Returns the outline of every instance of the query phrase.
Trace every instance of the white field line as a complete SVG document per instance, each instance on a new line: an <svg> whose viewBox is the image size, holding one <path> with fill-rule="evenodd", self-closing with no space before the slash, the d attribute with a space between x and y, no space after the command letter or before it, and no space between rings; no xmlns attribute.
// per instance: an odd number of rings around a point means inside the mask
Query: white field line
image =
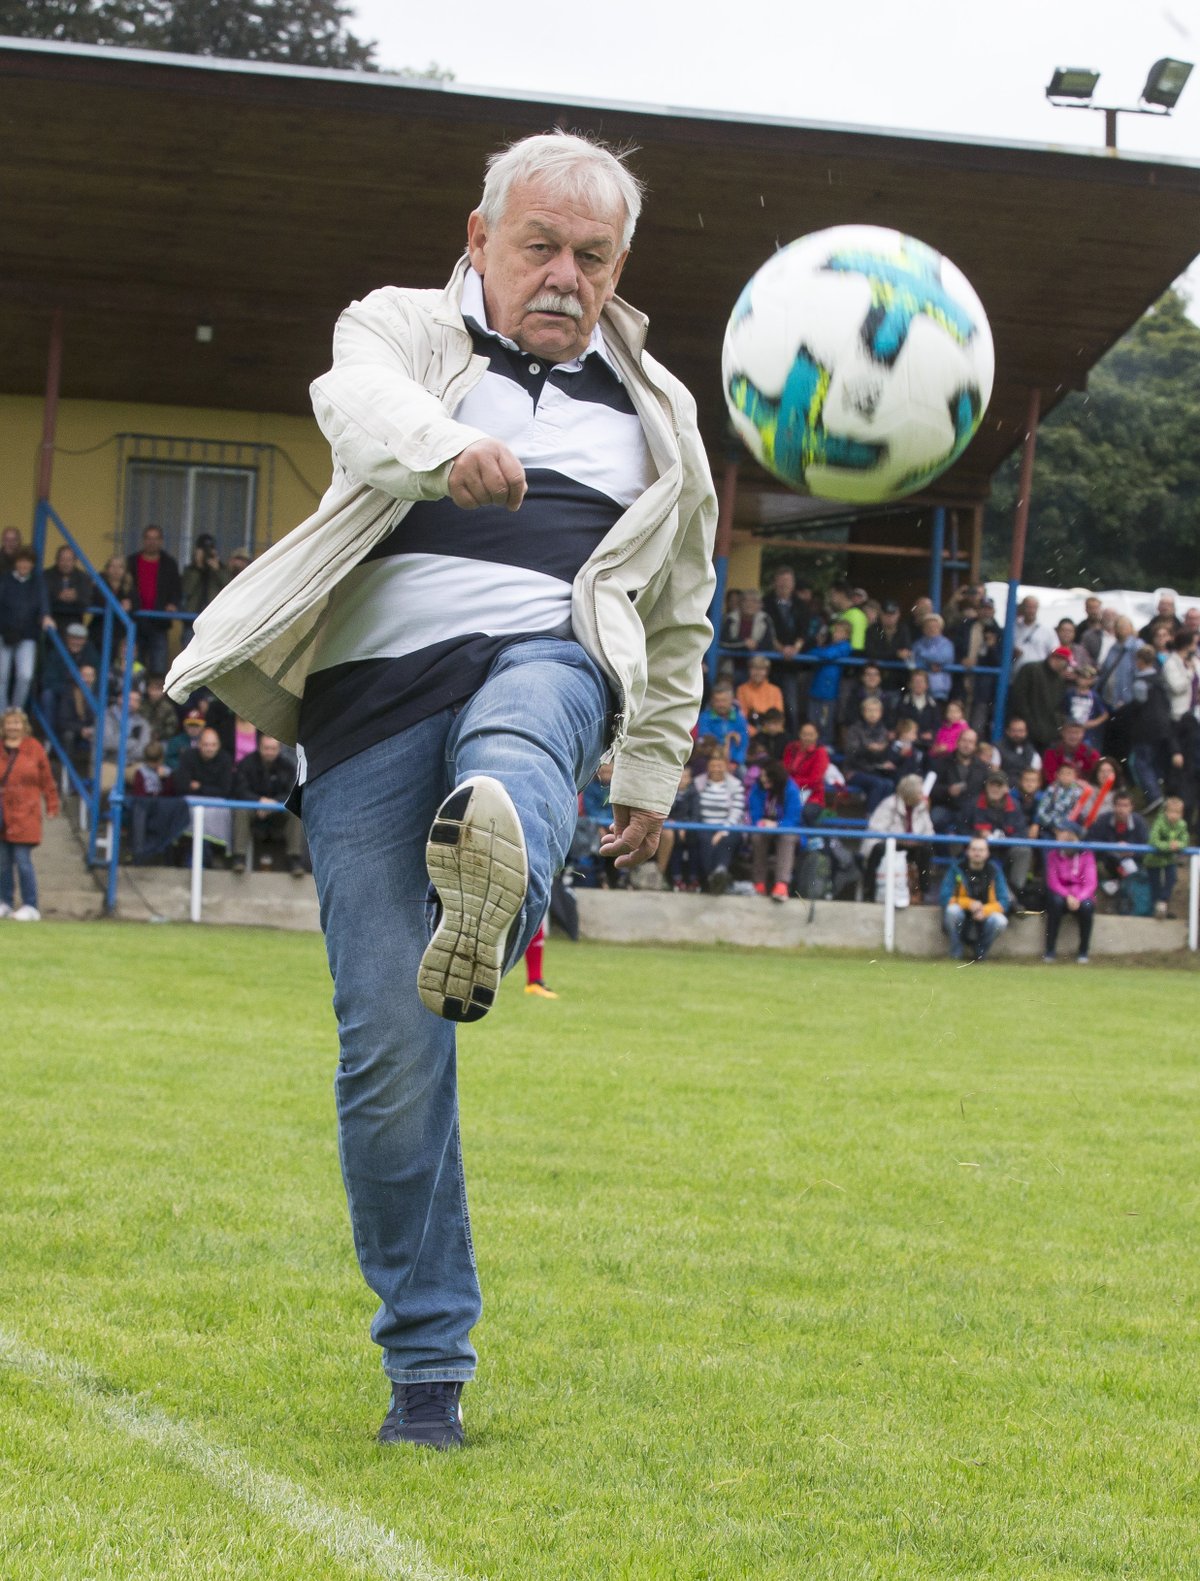
<svg viewBox="0 0 1200 1581"><path fill-rule="evenodd" d="M81 1406L127 1438L139 1442L200 1476L219 1490L295 1532L312 1538L337 1560L365 1571L377 1581L465 1581L460 1571L437 1566L419 1541L403 1538L358 1511L324 1504L288 1478L258 1469L237 1452L208 1441L194 1429L130 1395L115 1393L77 1364L55 1358L0 1329L0 1364L45 1385L67 1388Z"/></svg>

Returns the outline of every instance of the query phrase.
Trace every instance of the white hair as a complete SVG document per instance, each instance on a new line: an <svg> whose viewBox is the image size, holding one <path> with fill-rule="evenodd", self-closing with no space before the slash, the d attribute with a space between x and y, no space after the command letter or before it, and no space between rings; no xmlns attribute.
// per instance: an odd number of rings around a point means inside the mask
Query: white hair
<svg viewBox="0 0 1200 1581"><path fill-rule="evenodd" d="M625 155L617 154L601 143L559 130L552 133L531 135L490 156L479 211L487 224L494 227L502 218L513 185L537 181L555 197L575 200L584 199L599 207L622 208L625 216L622 234L622 252L630 246L641 208L643 185L623 163Z"/></svg>

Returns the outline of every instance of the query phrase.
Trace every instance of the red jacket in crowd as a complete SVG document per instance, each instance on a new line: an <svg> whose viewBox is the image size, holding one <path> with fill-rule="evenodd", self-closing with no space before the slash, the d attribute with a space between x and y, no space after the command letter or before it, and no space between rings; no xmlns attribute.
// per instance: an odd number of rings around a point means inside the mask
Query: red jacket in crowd
<svg viewBox="0 0 1200 1581"><path fill-rule="evenodd" d="M14 844L39 845L42 839L42 802L44 798L48 815L55 818L59 811L59 797L52 770L42 746L30 736L25 736L18 745L13 763L2 792L3 818L3 839ZM0 745L0 779L9 767L9 752Z"/></svg>
<svg viewBox="0 0 1200 1581"><path fill-rule="evenodd" d="M789 776L801 791L808 791L812 805L823 807L825 803L825 776L828 770L830 761L828 751L820 744L810 751L806 751L798 740L788 744L783 753L782 763Z"/></svg>
<svg viewBox="0 0 1200 1581"><path fill-rule="evenodd" d="M1074 753L1069 753L1061 741L1057 741L1043 752L1043 770L1046 785L1054 784L1058 769L1064 761L1071 761L1075 766L1078 778L1082 782L1090 779L1099 762L1100 754L1083 741Z"/></svg>

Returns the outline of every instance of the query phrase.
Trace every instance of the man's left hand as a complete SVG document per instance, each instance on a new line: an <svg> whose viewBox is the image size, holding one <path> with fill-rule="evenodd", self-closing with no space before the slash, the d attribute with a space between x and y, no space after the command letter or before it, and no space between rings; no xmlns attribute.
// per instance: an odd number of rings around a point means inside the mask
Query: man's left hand
<svg viewBox="0 0 1200 1581"><path fill-rule="evenodd" d="M602 858L615 858L615 866L623 871L637 866L653 857L657 849L665 816L618 804L612 804L613 823L601 837L600 854Z"/></svg>

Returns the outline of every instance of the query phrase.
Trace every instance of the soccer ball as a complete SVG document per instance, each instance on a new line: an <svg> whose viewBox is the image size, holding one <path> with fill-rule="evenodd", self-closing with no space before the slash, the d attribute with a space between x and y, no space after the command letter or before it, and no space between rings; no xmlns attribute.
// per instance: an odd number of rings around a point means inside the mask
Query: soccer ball
<svg viewBox="0 0 1200 1581"><path fill-rule="evenodd" d="M805 236L777 252L749 281L735 307L724 338L722 369L725 396L735 428L763 466L794 489L836 500L872 504L902 497L927 484L954 463L978 428L993 389L994 353L990 328L978 297L960 270L934 249L897 231L871 226L840 226Z"/></svg>

